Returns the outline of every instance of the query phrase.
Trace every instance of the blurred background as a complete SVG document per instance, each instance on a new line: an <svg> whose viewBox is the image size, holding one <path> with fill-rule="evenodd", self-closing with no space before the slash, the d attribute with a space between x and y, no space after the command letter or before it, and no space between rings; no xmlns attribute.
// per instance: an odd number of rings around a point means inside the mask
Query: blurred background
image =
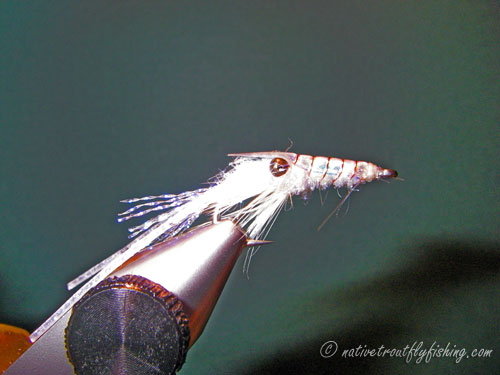
<svg viewBox="0 0 500 375"><path fill-rule="evenodd" d="M319 374L346 373L389 374L492 373L500 367L499 346L500 271L499 226L500 14L496 1L400 1L160 2L111 1L97 2L1 2L0 8L0 322L34 330L70 296L64 284L127 243L127 224L116 224L116 214L125 208L120 199L195 189L230 163L227 153L286 149L293 139L293 152L367 160L398 171L404 181L367 184L351 197L348 212L332 218L319 233L315 229L340 201L332 190L322 206L317 191L306 204L295 198L293 210L281 213L268 238L276 243L263 247L253 259L247 279L240 259L201 338L190 351L181 374ZM424 346L493 350L491 358L434 358L428 363L406 363L405 358L340 358L341 350L353 348L402 348L422 341ZM327 340L336 340L340 351L327 360L319 355L320 347Z"/></svg>

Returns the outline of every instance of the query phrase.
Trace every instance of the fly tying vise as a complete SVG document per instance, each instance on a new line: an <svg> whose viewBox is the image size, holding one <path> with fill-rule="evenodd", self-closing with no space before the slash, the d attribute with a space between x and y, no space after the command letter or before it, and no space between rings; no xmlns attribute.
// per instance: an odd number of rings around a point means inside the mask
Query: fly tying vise
<svg viewBox="0 0 500 375"><path fill-rule="evenodd" d="M49 328L56 316L69 310L77 300L135 254L153 244L175 236L185 231L203 214L212 215L214 223L220 219L230 219L246 230L248 238L255 240L263 240L286 201L295 195L303 195L316 189L323 190L331 187L338 188L347 188L347 193L332 213L336 212L349 196L359 185L376 180L384 180L398 177L395 170L382 168L372 163L331 157L313 156L286 152L273 151L248 153L228 154L234 158L227 169L213 178L209 187L177 194L168 194L125 200L124 203L139 203L119 216L119 222L157 211L164 212L138 226L129 229L133 240L126 246L67 284L69 291L92 277L92 279L79 290L50 318L29 337L34 341Z"/></svg>

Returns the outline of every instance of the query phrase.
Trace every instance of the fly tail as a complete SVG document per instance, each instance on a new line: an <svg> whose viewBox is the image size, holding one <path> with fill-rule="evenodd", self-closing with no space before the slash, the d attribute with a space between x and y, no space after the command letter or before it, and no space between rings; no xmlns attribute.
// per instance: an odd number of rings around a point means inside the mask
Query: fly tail
<svg viewBox="0 0 500 375"><path fill-rule="evenodd" d="M135 217L139 217L154 211L163 210L169 210L158 216L148 220L141 225L129 228L130 238L136 238L124 247L80 275L67 284L67 289L70 290L74 288L98 273L109 264L118 258L126 260L125 253L129 254L134 251L129 257L148 246L174 236L188 229L199 216L207 207L200 198L207 189L197 189L199 190L185 192L177 195L166 194L161 196L152 196L141 198L135 198L123 201L125 203L134 203L140 201L151 200L151 202L139 204L124 212L119 214L118 222L125 221Z"/></svg>

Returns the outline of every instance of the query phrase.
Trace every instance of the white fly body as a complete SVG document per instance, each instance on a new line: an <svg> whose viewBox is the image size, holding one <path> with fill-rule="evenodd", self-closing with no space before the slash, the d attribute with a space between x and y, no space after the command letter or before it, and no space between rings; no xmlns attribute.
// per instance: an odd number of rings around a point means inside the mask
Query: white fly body
<svg viewBox="0 0 500 375"><path fill-rule="evenodd" d="M143 249L156 242L173 237L187 230L201 214L210 214L215 222L220 219L232 219L245 229L250 239L263 239L277 215L287 200L295 195L305 194L315 189L325 189L332 186L336 188L346 187L348 192L337 208L341 205L350 194L361 184L374 180L397 177L396 171L379 167L371 163L328 157L316 157L286 152L273 151L239 154L229 154L235 158L227 170L214 177L209 187L176 195L170 194L130 199L122 202L139 204L120 215L119 222L160 210L165 212L129 230L133 239L128 245L68 283L68 290L73 288L89 278L94 277L79 290L29 337L33 342L39 337L63 315L89 290L95 286L127 260Z"/></svg>

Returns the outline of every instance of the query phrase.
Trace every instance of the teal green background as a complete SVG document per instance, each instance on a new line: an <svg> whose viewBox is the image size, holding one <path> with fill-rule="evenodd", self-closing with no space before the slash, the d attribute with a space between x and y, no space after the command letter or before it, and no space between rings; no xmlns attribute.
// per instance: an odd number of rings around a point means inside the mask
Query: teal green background
<svg viewBox="0 0 500 375"><path fill-rule="evenodd" d="M230 162L227 153L285 149L293 139L293 152L367 160L398 170L404 181L367 184L351 197L348 212L332 219L319 233L315 229L339 201L333 191L322 206L317 192L306 205L295 198L293 211L282 212L268 237L276 243L262 248L251 264L249 278L242 273L242 261L236 267L201 338L190 351L181 374L320 374L343 373L391 374L492 373L500 367L499 346L500 277L499 226L500 14L496 1L435 1L133 2L2 1L0 7L0 321L34 330L71 295L65 289L66 282L127 243L126 224L115 223L124 198L196 189ZM341 350L359 346L400 348L422 340L427 348L435 341L441 346L494 349L491 358L466 358L456 365L453 358L436 358L418 365L400 358L322 358L318 351L326 340L335 340Z"/></svg>

